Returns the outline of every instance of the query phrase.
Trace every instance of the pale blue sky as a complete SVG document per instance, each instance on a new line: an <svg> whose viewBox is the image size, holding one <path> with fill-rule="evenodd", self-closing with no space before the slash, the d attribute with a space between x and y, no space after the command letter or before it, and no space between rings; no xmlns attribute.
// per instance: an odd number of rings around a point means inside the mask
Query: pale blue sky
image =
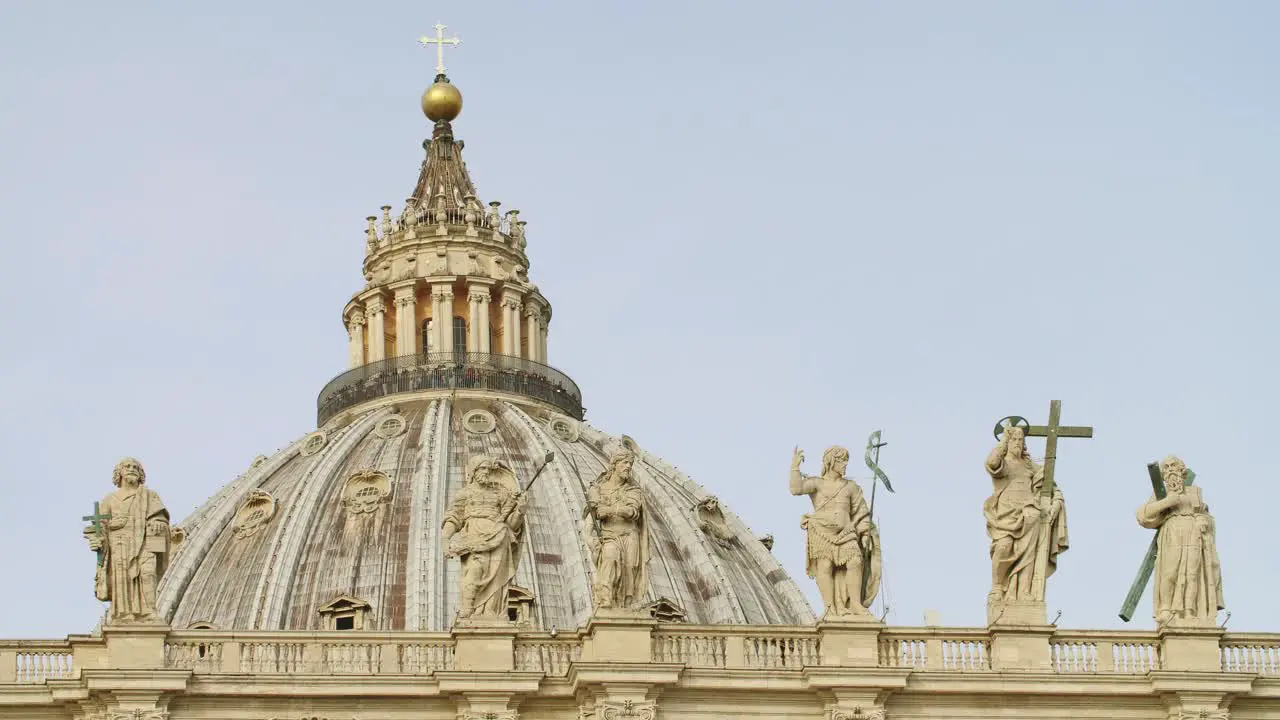
<svg viewBox="0 0 1280 720"><path fill-rule="evenodd" d="M1280 292L1273 281L1280 216L1279 2L1102 2L596 3L222 2L9 2L0 7L0 219L3 234L0 452L7 494L0 510L1 637L62 635L90 630L100 613L79 518L110 488L110 467L125 453L143 459L152 484L180 517L246 468L253 457L286 445L313 428L315 393L347 360L340 308L360 282L364 216L412 191L428 126L416 107L435 60L414 41L440 20L464 38L447 62L467 104L455 127L482 198L523 210L534 278L555 306L549 359L581 384L592 424L636 439L720 496L758 532L776 535L775 552L811 598L798 520L808 501L786 494L791 447L806 448L812 473L826 444L847 443L858 457L871 430L884 429L884 465L900 492L878 500L892 622L917 625L930 608L947 624L981 625L990 575L981 505L991 486L982 468L996 419L1015 412L1043 422L1051 398L1064 400L1064 423L1095 425L1095 439L1063 441L1058 474L1068 502L1071 545L1050 585L1049 609L1066 626L1119 627L1116 612L1151 536L1133 517L1149 492L1144 463L1174 451L1196 470L1217 521L1232 629L1270 630L1279 586L1273 461ZM1151 627L1148 593L1133 626Z"/></svg>

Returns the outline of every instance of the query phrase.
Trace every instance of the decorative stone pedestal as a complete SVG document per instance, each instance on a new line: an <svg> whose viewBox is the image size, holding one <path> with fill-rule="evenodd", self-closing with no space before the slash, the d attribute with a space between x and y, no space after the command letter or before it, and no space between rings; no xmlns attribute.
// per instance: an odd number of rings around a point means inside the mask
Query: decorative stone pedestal
<svg viewBox="0 0 1280 720"><path fill-rule="evenodd" d="M1046 607L1044 601L1024 601L1005 603L1001 601L993 600L989 595L987 606L987 625L992 626L1002 625L1021 626L1041 626L1047 624Z"/></svg>
<svg viewBox="0 0 1280 720"><path fill-rule="evenodd" d="M588 622L587 635L584 640L581 658L582 662L618 662L647 663L651 661L652 649L652 633L657 623L645 609L598 608Z"/></svg>
<svg viewBox="0 0 1280 720"><path fill-rule="evenodd" d="M516 672L514 662L514 640L519 628L504 619L464 619L457 622L452 631L455 643L453 671L439 671L435 674L441 693L455 697L458 720L517 720L519 705L524 697L537 692L541 672Z"/></svg>
<svg viewBox="0 0 1280 720"><path fill-rule="evenodd" d="M656 663L652 661L652 633L657 624L646 609L605 608L596 610L588 622L580 659L571 670L569 678L579 705L579 717L583 720L653 720L658 716L657 699L664 687L678 682L683 665Z"/></svg>
<svg viewBox="0 0 1280 720"><path fill-rule="evenodd" d="M884 627L873 615L865 616L846 616L822 619L817 625L819 637L820 663L824 666L864 667L879 667L879 636Z"/></svg>
<svg viewBox="0 0 1280 720"><path fill-rule="evenodd" d="M107 666L113 669L161 669L165 667L165 641L170 629L167 624L161 623L148 624L106 625L101 628L106 647Z"/></svg>
<svg viewBox="0 0 1280 720"><path fill-rule="evenodd" d="M991 637L991 669L1038 672L1049 672L1053 670L1049 639L1055 628L1047 623L1045 605L1042 601L1029 601L1005 603L988 599L988 624Z"/></svg>
<svg viewBox="0 0 1280 720"><path fill-rule="evenodd" d="M1221 668L1221 640L1225 631L1217 626L1195 628L1179 627L1160 629L1158 635L1161 647L1161 669L1175 671L1219 672Z"/></svg>
<svg viewBox="0 0 1280 720"><path fill-rule="evenodd" d="M1024 626L996 625L989 628L991 639L991 664L993 670L1008 671L1049 672L1053 670L1049 639L1056 629L1049 625Z"/></svg>
<svg viewBox="0 0 1280 720"><path fill-rule="evenodd" d="M455 641L454 668L459 671L486 671L497 672L514 670L514 641L517 630L513 624L505 620L468 620L459 621L452 630Z"/></svg>
<svg viewBox="0 0 1280 720"><path fill-rule="evenodd" d="M126 718L130 720L168 720L167 708L171 698L184 692L192 675L191 669L165 669L165 641L170 628L162 623L147 624L107 625L102 628L102 644L83 656L93 664L81 668L81 677L88 687L87 698L77 700L85 718Z"/></svg>

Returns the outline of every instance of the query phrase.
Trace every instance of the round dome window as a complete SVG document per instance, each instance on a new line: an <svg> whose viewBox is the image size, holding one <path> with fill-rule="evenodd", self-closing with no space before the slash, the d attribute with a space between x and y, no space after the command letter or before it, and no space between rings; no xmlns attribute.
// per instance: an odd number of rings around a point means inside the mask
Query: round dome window
<svg viewBox="0 0 1280 720"><path fill-rule="evenodd" d="M328 440L327 435L323 430L317 430L309 435L303 442L300 454L304 456L308 456L316 454L326 446Z"/></svg>
<svg viewBox="0 0 1280 720"><path fill-rule="evenodd" d="M378 423L375 429L375 434L379 437L385 439L389 439L405 433L406 425L404 418L400 415L396 414L385 418Z"/></svg>
<svg viewBox="0 0 1280 720"><path fill-rule="evenodd" d="M463 425L466 431L475 434L487 434L493 431L496 427L496 419L492 413L482 409L476 409L465 414L463 418Z"/></svg>
<svg viewBox="0 0 1280 720"><path fill-rule="evenodd" d="M568 418L560 416L553 416L548 422L548 428L550 432L564 442L575 442L579 439L580 431L577 423Z"/></svg>

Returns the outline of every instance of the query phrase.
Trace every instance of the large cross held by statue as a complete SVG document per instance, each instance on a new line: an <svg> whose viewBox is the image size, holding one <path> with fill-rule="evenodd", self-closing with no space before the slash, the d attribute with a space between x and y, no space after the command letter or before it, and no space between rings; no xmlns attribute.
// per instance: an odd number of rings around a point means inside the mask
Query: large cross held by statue
<svg viewBox="0 0 1280 720"><path fill-rule="evenodd" d="M1061 400L1052 400L1050 406L1048 425L1031 425L1021 416L1006 417L997 423L994 432L997 439L1010 427L1022 427L1025 437L1046 437L1046 446L1041 493L1046 510L1050 505L1055 487L1055 472L1058 438L1092 438L1094 429L1089 426L1060 426ZM1036 560L1034 592L1039 600L1043 600L1048 560L1048 539L1051 523L1047 520L1040 525L1041 536Z"/></svg>
<svg viewBox="0 0 1280 720"><path fill-rule="evenodd" d="M1134 612L1152 576L1157 558L1159 530L1152 539L1146 554L1119 613L1119 617L1126 622L1131 621ZM1162 500L1168 495L1158 462L1148 463L1148 474L1152 484L1154 497L1158 500ZM1195 479L1195 473L1187 468L1184 479L1184 485L1191 486Z"/></svg>

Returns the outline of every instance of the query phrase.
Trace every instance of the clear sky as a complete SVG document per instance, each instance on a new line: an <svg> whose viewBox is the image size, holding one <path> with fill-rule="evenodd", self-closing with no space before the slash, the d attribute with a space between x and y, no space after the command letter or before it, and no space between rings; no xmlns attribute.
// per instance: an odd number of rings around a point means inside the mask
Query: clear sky
<svg viewBox="0 0 1280 720"><path fill-rule="evenodd" d="M756 532L776 535L775 553L814 602L798 523L809 502L786 493L792 446L806 449L814 473L825 445L846 443L859 459L870 431L884 429L883 463L899 492L877 495L891 623L918 624L931 609L948 625L982 625L990 575L981 505L992 487L982 468L997 418L1018 413L1043 423L1051 398L1064 400L1063 422L1095 426L1093 440L1063 440L1057 475L1067 498L1071 546L1049 586L1049 614L1068 627L1120 627L1116 613L1151 537L1133 515L1150 492L1145 463L1175 452L1195 470L1216 519L1232 629L1272 631L1280 581L1274 467L1280 298L1274 279L1280 208L1279 2L845 2L452 3L226 1L197 3L8 2L0 6L0 301L1 452L5 493L0 509L0 638L88 632L100 615L80 519L110 487L111 466L126 453L143 459L151 484L180 518L251 463L314 428L316 392L347 363L341 305L361 284L364 217L412 191L428 127L417 106L435 59L414 40L440 21L464 39L446 61L466 103L455 129L482 197L523 211L534 279L555 306L549 360L581 384L592 425L631 436L724 499ZM1149 590L1132 625L1151 628Z"/></svg>

